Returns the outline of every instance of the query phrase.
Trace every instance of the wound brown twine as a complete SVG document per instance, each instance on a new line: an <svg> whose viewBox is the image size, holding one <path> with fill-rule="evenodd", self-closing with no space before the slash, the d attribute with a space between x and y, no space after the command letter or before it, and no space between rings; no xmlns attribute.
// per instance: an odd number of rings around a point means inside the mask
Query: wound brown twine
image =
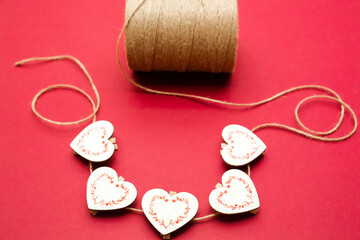
<svg viewBox="0 0 360 240"><path fill-rule="evenodd" d="M325 95L315 95L305 98L299 102L295 109L295 118L300 127L309 132L306 132L283 124L275 123L268 123L259 125L252 129L253 132L265 128L279 128L319 141L330 142L342 141L348 138L355 133L358 124L356 116L354 112L350 106L344 102L336 92L326 87L314 85L308 85L295 87L281 92L269 98L253 103L234 103L193 95L179 93L165 92L149 89L140 85L142 89L143 89L149 92L160 94L185 97L207 101L208 102L234 106L249 107L257 106L274 100L292 92L307 89L313 89L322 91L333 96ZM50 86L39 91L33 98L31 108L35 115L41 119L50 123L58 125L75 125L92 118L94 122L100 106L100 98L96 87L90 75L82 63L74 57L67 55L61 55L63 56L43 57L36 57L23 60L15 63L15 66L20 66L30 62L39 61L70 60L76 63L84 73L88 79L96 96L96 103L86 92L79 88L72 85L58 84ZM89 101L93 107L93 111L89 116L73 122L61 122L51 120L41 115L36 109L36 103L40 97L43 94L54 89L58 89L60 88L67 88L77 91L85 96ZM303 124L298 114L299 109L305 102L317 98L323 98L335 101L340 104L341 107L340 116L334 128L323 132L311 130ZM341 137L333 138L323 137L335 132L338 129L342 122L344 117L345 107L350 113L353 119L354 123L353 129L347 134ZM220 214L216 212L202 217L195 218L191 221L199 221L211 218ZM126 209L134 212L143 213L143 210L131 207L127 207ZM134 80L130 78L124 73L130 82L136 83ZM247 165L248 174L250 177L250 164ZM90 174L92 171L92 165L89 161ZM120 68L122 69L121 63Z"/></svg>
<svg viewBox="0 0 360 240"><path fill-rule="evenodd" d="M233 72L237 45L238 23L237 0L165 0L153 0L149 1L137 0L126 0L125 19L132 19L127 24L125 41L128 65L133 71L174 71L183 72L190 71L213 72Z"/></svg>

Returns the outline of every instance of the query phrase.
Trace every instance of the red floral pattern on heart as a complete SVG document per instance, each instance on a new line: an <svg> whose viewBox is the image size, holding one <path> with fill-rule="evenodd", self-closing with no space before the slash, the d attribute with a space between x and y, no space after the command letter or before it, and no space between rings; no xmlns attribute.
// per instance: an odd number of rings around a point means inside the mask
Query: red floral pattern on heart
<svg viewBox="0 0 360 240"><path fill-rule="evenodd" d="M100 162L105 161L110 158L113 154L115 149L114 145L109 139L112 135L114 130L113 126L110 122L103 120L97 121L89 125L78 134L71 143L70 145L73 150L82 157L90 161L96 162Z"/></svg>
<svg viewBox="0 0 360 240"><path fill-rule="evenodd" d="M198 201L195 196L187 192L173 193L171 195L163 189L151 189L145 193L142 199L142 208L146 217L153 226L163 235L168 234L178 229L183 226L187 223L196 215L199 205Z"/></svg>
<svg viewBox="0 0 360 240"><path fill-rule="evenodd" d="M254 137L247 133L240 130L236 130L238 131L233 131L229 132L229 136L227 140L227 142L232 143L230 144L234 143L234 134L239 134L245 137L249 142L252 146L251 151L245 154L240 154L236 155L234 152L234 150L235 146L233 144L229 150L230 156L231 158L239 160L245 160L243 159L249 160L250 158L255 156L260 147L260 143L259 145L254 138Z"/></svg>
<svg viewBox="0 0 360 240"><path fill-rule="evenodd" d="M107 167L99 167L91 173L88 180L87 187L87 202L89 209L94 210L109 210L120 209L128 206L136 199L137 193L135 186L131 183L124 180L121 176L120 180L115 170L111 168Z"/></svg>
<svg viewBox="0 0 360 240"><path fill-rule="evenodd" d="M241 166L247 164L261 155L266 149L266 145L252 132L244 127L234 124L232 124L225 127L222 132L222 136L226 144L222 145L221 155L225 162L230 165L235 166Z"/></svg>
<svg viewBox="0 0 360 240"><path fill-rule="evenodd" d="M164 195L160 196L161 195L156 195L152 197L149 208L149 215L151 215L155 222L162 226L166 229L170 226L173 226L181 222L188 217L188 215L190 211L190 207L188 199L176 197L170 201L173 203L180 202L185 204L187 206L185 206L183 214L179 216L175 219L171 219L168 223L167 225L164 220L164 219L158 217L156 212L154 210L154 202L157 200L161 200L165 202L169 202L169 198Z"/></svg>
<svg viewBox="0 0 360 240"><path fill-rule="evenodd" d="M106 206L113 206L118 205L125 200L129 194L129 189L124 186L124 184L120 183L115 183L115 179L108 174L106 173L102 173L104 174L99 175L91 185L90 193L91 195L91 199L93 200L93 204L95 205ZM100 197L97 193L97 184L99 181L103 181L104 179L108 180L108 184L116 184L115 186L123 191L124 195L123 195L117 199L110 200L106 201Z"/></svg>
<svg viewBox="0 0 360 240"><path fill-rule="evenodd" d="M86 129L88 130L84 132L78 140L76 144L83 153L84 154L90 156L98 156L105 153L109 151L109 144L111 144L107 141L103 141L105 140L105 136L108 134L106 128L102 126L100 126L90 129ZM86 143L86 138L91 138L93 133L97 131L101 131L102 133L101 139L99 139L98 144L102 145L103 147L101 151L93 152L93 150L89 148L89 147Z"/></svg>
<svg viewBox="0 0 360 240"><path fill-rule="evenodd" d="M245 212L252 211L256 212L260 205L258 195L254 185L252 181L248 175L242 171L237 169L230 169L223 174L222 179L222 184L218 184L214 190L210 193L209 198L209 202L212 208L217 211L226 214L235 214Z"/></svg>
<svg viewBox="0 0 360 240"><path fill-rule="evenodd" d="M221 191L220 192L216 199L217 199L218 203L227 208L232 209L230 210L242 209L246 207L248 207L252 204L255 204L253 197L254 199L254 197L252 188L249 183L242 178L240 177L231 176L225 183L226 184L226 188L231 188L231 183L234 181L238 181L242 183L244 185L247 192L246 196L248 200L244 200L243 202L235 204L230 204L223 200L224 196L229 193L228 192L227 190Z"/></svg>

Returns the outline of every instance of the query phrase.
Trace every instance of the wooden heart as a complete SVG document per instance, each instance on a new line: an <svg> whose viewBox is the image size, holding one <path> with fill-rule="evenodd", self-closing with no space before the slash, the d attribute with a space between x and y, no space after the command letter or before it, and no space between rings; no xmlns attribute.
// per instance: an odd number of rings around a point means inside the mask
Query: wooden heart
<svg viewBox="0 0 360 240"><path fill-rule="evenodd" d="M100 162L104 161L108 159L113 155L114 151L114 145L108 140L112 135L114 130L113 126L110 122L106 121L98 121L93 123L88 126L78 134L70 144L71 148L78 154L86 159L90 161L96 162Z"/></svg>
<svg viewBox="0 0 360 240"><path fill-rule="evenodd" d="M119 180L116 171L111 168L107 167L101 167L93 171L88 180L87 187L87 200L88 208L92 210L109 210L120 209L129 206L136 199L137 193L135 186L131 183L123 180L121 177Z"/></svg>
<svg viewBox="0 0 360 240"><path fill-rule="evenodd" d="M192 219L195 215L197 213L199 204L195 196L189 193L185 192L178 193L172 196L171 196L165 191L161 189L152 189L145 193L142 199L142 208L144 211L145 215L152 225L163 235L168 234L178 229L184 225Z"/></svg>
<svg viewBox="0 0 360 240"><path fill-rule="evenodd" d="M222 177L222 186L212 191L209 197L209 201L212 208L217 211L226 214L234 214L251 211L258 209L260 205L258 196L255 187L253 183L247 174L240 170L232 169L225 172Z"/></svg>
<svg viewBox="0 0 360 240"><path fill-rule="evenodd" d="M246 164L250 162L260 156L266 149L266 145L252 132L244 127L237 125L233 124L225 127L222 132L222 136L224 140L227 144L223 147L221 151L221 155L224 161L228 164L234 166L241 166Z"/></svg>

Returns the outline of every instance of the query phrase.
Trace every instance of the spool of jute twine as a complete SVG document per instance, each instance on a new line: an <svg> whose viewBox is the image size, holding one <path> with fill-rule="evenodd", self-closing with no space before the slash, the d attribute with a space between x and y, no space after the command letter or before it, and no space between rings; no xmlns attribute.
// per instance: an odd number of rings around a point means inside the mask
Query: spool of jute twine
<svg viewBox="0 0 360 240"><path fill-rule="evenodd" d="M129 68L135 71L173 71L184 72L189 71L212 72L233 72L236 56L238 28L238 21L237 0L153 0L149 1L137 0L126 0L126 6L125 19L129 21L126 28L125 37L126 53Z"/></svg>

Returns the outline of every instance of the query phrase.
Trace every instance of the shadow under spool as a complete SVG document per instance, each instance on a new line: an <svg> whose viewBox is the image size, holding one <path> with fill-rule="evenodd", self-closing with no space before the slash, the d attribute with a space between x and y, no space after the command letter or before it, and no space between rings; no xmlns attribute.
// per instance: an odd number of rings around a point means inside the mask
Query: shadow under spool
<svg viewBox="0 0 360 240"><path fill-rule="evenodd" d="M125 37L125 42L128 67L134 71L169 71L186 72L190 71L205 72L233 72L236 56L238 28L238 21L237 0L145 0L143 4L137 9L142 0L126 0L126 6L125 19L131 18L126 28ZM132 17L131 14L136 10Z"/></svg>

